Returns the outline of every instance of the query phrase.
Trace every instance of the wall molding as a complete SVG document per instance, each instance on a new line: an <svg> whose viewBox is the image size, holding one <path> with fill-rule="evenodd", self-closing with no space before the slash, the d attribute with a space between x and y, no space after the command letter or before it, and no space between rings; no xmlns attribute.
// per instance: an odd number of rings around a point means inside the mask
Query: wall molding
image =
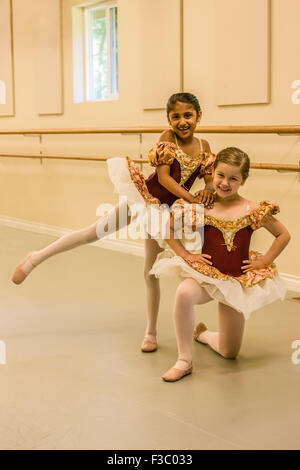
<svg viewBox="0 0 300 470"><path fill-rule="evenodd" d="M35 89L36 97L36 111L39 116L64 115L64 74L63 51L63 33L62 0L39 0L36 5L36 10L37 20L35 26L35 79L36 85Z"/></svg>
<svg viewBox="0 0 300 470"><path fill-rule="evenodd" d="M213 28L214 38L215 82L215 98L217 106L228 106L262 104L270 104L270 76L271 54L271 0L226 0L214 0L214 24Z"/></svg>
<svg viewBox="0 0 300 470"><path fill-rule="evenodd" d="M73 230L55 226L38 223L12 217L0 215L0 226L5 226L16 229L56 237L60 237L73 231ZM107 239L97 241L90 245L97 247L121 252L138 256L144 256L144 247L142 243L124 240L116 240L107 238Z"/></svg>
<svg viewBox="0 0 300 470"><path fill-rule="evenodd" d="M3 82L2 89L4 88L5 96L2 97L2 102L0 106L0 118L13 117L15 116L15 83L14 60L14 45L13 22L13 7L12 0L2 0L0 7L0 80Z"/></svg>
<svg viewBox="0 0 300 470"><path fill-rule="evenodd" d="M140 16L141 48L140 62L142 83L143 83L141 98L142 107L144 111L161 109L165 109L165 104L172 93L182 92L183 81L183 0L139 0ZM157 51L153 56L153 50ZM170 22L170 11L172 20Z"/></svg>
<svg viewBox="0 0 300 470"><path fill-rule="evenodd" d="M59 237L71 232L73 230L60 227L32 222L26 220L0 215L0 226L5 226L16 229L41 234ZM96 247L120 252L137 256L144 256L144 247L141 243L132 241L122 240L104 239L96 242L91 245ZM286 273L279 273L286 283L289 291L300 293L300 276L298 276Z"/></svg>
<svg viewBox="0 0 300 470"><path fill-rule="evenodd" d="M289 291L298 292L300 293L300 276L293 275L281 272L280 274L286 283L288 287Z"/></svg>

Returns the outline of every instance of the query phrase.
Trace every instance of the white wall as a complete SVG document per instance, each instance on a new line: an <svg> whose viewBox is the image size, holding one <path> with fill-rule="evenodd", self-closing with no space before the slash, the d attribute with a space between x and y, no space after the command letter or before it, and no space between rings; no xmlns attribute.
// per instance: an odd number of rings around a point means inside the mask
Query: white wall
<svg viewBox="0 0 300 470"><path fill-rule="evenodd" d="M0 129L96 127L167 125L164 109L143 110L143 70L141 57L145 48L142 42L141 20L143 13L140 0L119 0L119 22L120 100L111 102L73 103L73 83L71 6L80 2L73 0L64 0L62 5L63 95L63 115L39 115L36 105L35 32L34 26L37 21L38 0L13 0L13 28L15 117L0 117ZM203 108L203 125L261 125L300 124L300 106L292 103L292 82L300 78L300 34L298 24L300 5L299 0L272 0L271 7L270 104L217 106L215 98L216 73L225 74L226 70L214 71L214 1L200 0L184 0L183 49L182 77L185 91L191 91L197 95ZM70 228L78 228L94 221L97 206L102 202L115 202L117 198L109 181L104 163L43 161L1 159L0 214L36 222ZM157 139L157 135L144 135L142 146L137 136L99 135L43 136L41 147L38 137L0 136L1 152L38 153L42 149L44 153L121 156L126 155L137 157L142 151L145 157L148 148ZM280 219L290 228L293 240L278 262L281 271L296 275L300 275L300 262L297 254L299 247L299 220L297 216L300 191L299 175L254 170L243 190L244 195L253 200L267 199L277 201L281 207ZM248 152L253 161L290 163L299 164L300 138L296 136L256 135L211 135L203 136L208 139L214 152L230 145L238 146ZM154 29L168 27L161 12L169 3L162 0L157 12L157 24ZM165 78L175 59L166 55L164 67L157 67L157 73ZM256 238L257 248L264 248L270 242L270 237L261 233ZM151 55L146 44L150 62L161 64L160 52L156 46ZM168 9L167 16L170 23L178 25L178 13ZM162 51L172 47L172 35L166 34ZM179 28L175 41L178 46ZM157 96L156 87L152 93Z"/></svg>

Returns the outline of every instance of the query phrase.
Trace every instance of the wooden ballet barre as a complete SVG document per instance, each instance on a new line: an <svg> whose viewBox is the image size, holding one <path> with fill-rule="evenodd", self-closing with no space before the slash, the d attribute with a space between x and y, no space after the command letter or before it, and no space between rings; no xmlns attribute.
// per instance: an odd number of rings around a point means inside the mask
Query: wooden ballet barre
<svg viewBox="0 0 300 470"><path fill-rule="evenodd" d="M99 161L103 162L111 158L117 158L119 157L103 156L85 156L63 155L50 155L38 154L34 155L28 154L14 154L0 153L0 157L9 158L18 158L41 159L48 159L69 160L92 161ZM280 171L296 172L300 172L300 165L286 164L280 164L258 163L251 163L250 167L253 169L262 169ZM142 164L149 163L149 160L140 158L137 159L131 158L133 162Z"/></svg>
<svg viewBox="0 0 300 470"><path fill-rule="evenodd" d="M36 129L0 130L0 135L40 135L63 134L145 134L160 133L170 128L169 127L163 126L157 126L155 127L136 127L104 128L94 128L46 129ZM296 134L300 135L300 125L280 125L278 126L201 126L196 128L195 132L205 134L209 133L234 134L268 134L291 135Z"/></svg>
<svg viewBox="0 0 300 470"><path fill-rule="evenodd" d="M252 169L261 169L272 170L281 171L296 172L300 172L300 165L286 164L278 164L258 163L250 163L251 170Z"/></svg>
<svg viewBox="0 0 300 470"><path fill-rule="evenodd" d="M105 161L110 158L114 158L115 157L88 156L58 155L50 155L38 154L34 155L30 154L14 154L0 153L0 157L13 158L19 158L40 159L49 159L70 160L95 161ZM137 161L141 163L141 159L137 160ZM144 161L147 162L147 160Z"/></svg>
<svg viewBox="0 0 300 470"><path fill-rule="evenodd" d="M99 161L101 162L106 161L111 158L116 158L118 157L106 156L85 156L63 155L54 155L38 154L32 155L34 154L14 154L0 153L0 157L8 158L12 158L43 159L48 159L69 160L92 161ZM137 163L149 163L149 159L135 159L131 158L131 160Z"/></svg>

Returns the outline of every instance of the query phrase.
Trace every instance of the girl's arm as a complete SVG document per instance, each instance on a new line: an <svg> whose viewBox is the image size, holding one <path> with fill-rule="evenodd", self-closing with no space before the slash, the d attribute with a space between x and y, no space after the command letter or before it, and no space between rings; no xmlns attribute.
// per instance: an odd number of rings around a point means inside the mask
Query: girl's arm
<svg viewBox="0 0 300 470"><path fill-rule="evenodd" d="M166 241L168 244L175 253L182 258L187 261L193 262L197 261L198 262L202 262L209 265L213 265L211 261L209 261L210 255L202 254L193 254L186 250L181 241L177 238L175 238L174 223L174 215L172 214L170 218L170 239Z"/></svg>
<svg viewBox="0 0 300 470"><path fill-rule="evenodd" d="M203 190L197 192L196 195L200 198L199 202L205 204L205 206L210 208L213 207L214 201L214 189L212 183L213 179L212 175L208 174L204 175L205 186ZM202 141L204 144L204 151L207 153L211 153L210 145L207 141L202 139Z"/></svg>
<svg viewBox="0 0 300 470"><path fill-rule="evenodd" d="M213 192L215 191L212 184L213 179L212 175L207 174L207 175L204 176L205 186L204 190L207 190L211 192L211 193L215 193Z"/></svg>
<svg viewBox="0 0 300 470"><path fill-rule="evenodd" d="M212 184L213 178L211 174L207 174L205 175L204 176L205 186L204 190L207 190L213 193L214 191L213 185ZM207 153L211 153L211 151L209 143L205 140L202 139L202 140L204 144L204 151Z"/></svg>
<svg viewBox="0 0 300 470"><path fill-rule="evenodd" d="M200 198L195 197L176 182L170 175L170 166L163 164L157 167L157 171L158 179L159 183L163 186L169 191L176 196L185 200L190 203L198 203Z"/></svg>
<svg viewBox="0 0 300 470"><path fill-rule="evenodd" d="M244 273L252 269L259 269L264 268L272 263L278 255L282 252L289 242L291 237L285 226L280 222L272 216L268 216L266 221L261 225L267 230L276 238L267 252L257 260L246 260L242 262L246 264L241 268Z"/></svg>
<svg viewBox="0 0 300 470"><path fill-rule="evenodd" d="M159 165L157 168L158 182L163 186L169 191L176 196L185 200L190 203L201 203L206 204L206 198L209 202L209 198L207 196L202 202L203 196L193 196L190 192L186 190L175 181L170 175L170 165ZM166 142L175 143L173 131L167 130L162 133L160 137L159 142Z"/></svg>
<svg viewBox="0 0 300 470"><path fill-rule="evenodd" d="M212 181L213 181L212 175L204 175L205 187L203 190L198 191L195 195L199 197L199 203L203 203L206 207L211 208L213 207L215 198L214 193L214 189L212 185Z"/></svg>

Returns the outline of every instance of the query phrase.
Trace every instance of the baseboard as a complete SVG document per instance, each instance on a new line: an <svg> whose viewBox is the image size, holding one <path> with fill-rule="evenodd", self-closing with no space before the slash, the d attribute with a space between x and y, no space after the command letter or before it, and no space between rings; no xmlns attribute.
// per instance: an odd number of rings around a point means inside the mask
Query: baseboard
<svg viewBox="0 0 300 470"><path fill-rule="evenodd" d="M289 291L298 292L300 293L300 276L293 275L285 273L280 273L281 276L286 283Z"/></svg>
<svg viewBox="0 0 300 470"><path fill-rule="evenodd" d="M59 227L51 226L34 222L31 222L6 216L0 216L0 225L41 234L44 234L56 237L60 237L72 231L72 230ZM119 239L108 239L100 240L92 244L93 246L105 249L122 252L127 254L131 254L137 256L144 256L144 248L143 244L137 242ZM300 276L293 275L285 273L280 273L280 274L286 283L289 291L298 292L300 293Z"/></svg>
<svg viewBox="0 0 300 470"><path fill-rule="evenodd" d="M26 220L18 219L6 216L0 216L0 225L25 231L52 236L57 238L73 231L70 229L32 222ZM137 242L119 239L111 239L107 238L91 244L93 246L105 249L122 252L127 254L131 254L137 256L144 256L144 245Z"/></svg>

